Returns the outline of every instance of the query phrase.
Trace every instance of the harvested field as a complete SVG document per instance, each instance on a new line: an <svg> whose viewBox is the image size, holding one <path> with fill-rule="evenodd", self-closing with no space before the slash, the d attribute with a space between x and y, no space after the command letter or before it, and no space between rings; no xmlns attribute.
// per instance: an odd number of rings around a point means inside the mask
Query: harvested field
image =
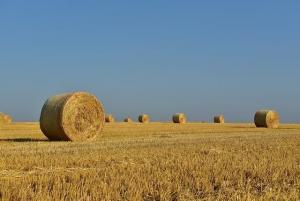
<svg viewBox="0 0 300 201"><path fill-rule="evenodd" d="M151 123L147 124L133 123L118 123L105 125L102 135L93 142L51 142L41 133L38 123L14 123L0 126L0 196L2 200L300 200L300 125L282 125L277 129L256 128L254 124L211 124L189 123L181 125L170 123Z"/></svg>

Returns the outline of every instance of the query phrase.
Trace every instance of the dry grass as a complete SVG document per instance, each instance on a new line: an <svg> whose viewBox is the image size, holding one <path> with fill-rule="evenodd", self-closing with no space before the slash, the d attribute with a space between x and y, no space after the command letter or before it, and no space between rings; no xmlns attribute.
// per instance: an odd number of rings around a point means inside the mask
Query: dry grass
<svg viewBox="0 0 300 201"><path fill-rule="evenodd" d="M2 125L0 131L0 195L3 200L167 200L300 200L300 125L284 125L277 129L255 128L254 124L185 124L181 125L168 123L130 124L124 123L106 124L102 137L93 142L50 142L40 133L37 123Z"/></svg>

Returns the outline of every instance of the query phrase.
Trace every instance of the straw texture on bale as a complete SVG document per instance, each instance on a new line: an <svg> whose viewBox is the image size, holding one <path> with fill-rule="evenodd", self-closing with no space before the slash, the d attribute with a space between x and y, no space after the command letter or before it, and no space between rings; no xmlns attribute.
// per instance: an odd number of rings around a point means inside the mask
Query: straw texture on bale
<svg viewBox="0 0 300 201"><path fill-rule="evenodd" d="M134 121L129 117L128 117L124 119L124 122L130 123Z"/></svg>
<svg viewBox="0 0 300 201"><path fill-rule="evenodd" d="M92 139L96 137L102 131L105 119L104 109L100 101L94 96L88 93L84 92L77 92L73 93L68 93L54 96L49 98L45 103L42 109L40 119L40 126L43 133L47 136L49 140L74 141L82 141Z"/></svg>
<svg viewBox="0 0 300 201"><path fill-rule="evenodd" d="M106 115L105 118L105 122L108 123L114 123L115 121L115 117L114 119L113 115L109 114L110 115Z"/></svg>
<svg viewBox="0 0 300 201"><path fill-rule="evenodd" d="M280 123L280 118L279 114L275 111L271 110L260 110L255 113L254 121L256 126L257 127L274 128L278 128Z"/></svg>
<svg viewBox="0 0 300 201"><path fill-rule="evenodd" d="M224 115L217 115L219 116L214 116L214 123L221 123L221 124L225 123L225 120Z"/></svg>
<svg viewBox="0 0 300 201"><path fill-rule="evenodd" d="M143 115L140 115L138 119L140 123L149 123L150 121L150 116L146 114L141 114Z"/></svg>
<svg viewBox="0 0 300 201"><path fill-rule="evenodd" d="M173 123L178 123L183 124L187 122L187 119L185 114L181 113L176 113L178 114L174 114L172 118L173 119Z"/></svg>
<svg viewBox="0 0 300 201"><path fill-rule="evenodd" d="M0 113L0 123L4 124L8 124L12 122L12 117L6 114L2 113Z"/></svg>

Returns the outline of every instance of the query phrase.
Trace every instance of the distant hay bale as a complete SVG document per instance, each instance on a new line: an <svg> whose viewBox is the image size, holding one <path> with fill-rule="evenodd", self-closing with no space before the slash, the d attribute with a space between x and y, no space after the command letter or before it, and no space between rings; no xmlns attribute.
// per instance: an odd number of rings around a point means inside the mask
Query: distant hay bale
<svg viewBox="0 0 300 201"><path fill-rule="evenodd" d="M108 123L114 123L115 121L115 117L114 119L113 115L109 114L107 115L105 115L105 122Z"/></svg>
<svg viewBox="0 0 300 201"><path fill-rule="evenodd" d="M40 127L43 133L47 136L49 140L72 141L82 141L92 139L96 137L102 131L104 124L105 119L104 114L104 109L100 101L94 96L88 93L84 92L77 92L73 93L68 93L54 96L49 98L45 103L42 109L40 119Z"/></svg>
<svg viewBox="0 0 300 201"><path fill-rule="evenodd" d="M8 124L12 122L13 120L11 116L7 114L1 113L0 114L0 123L4 124Z"/></svg>
<svg viewBox="0 0 300 201"><path fill-rule="evenodd" d="M174 114L172 118L173 119L173 123L178 123L183 124L187 122L187 119L185 114L183 113L176 113L178 114Z"/></svg>
<svg viewBox="0 0 300 201"><path fill-rule="evenodd" d="M219 116L214 116L214 123L221 123L221 124L225 123L225 120L224 115L217 115Z"/></svg>
<svg viewBox="0 0 300 201"><path fill-rule="evenodd" d="M255 113L254 121L256 126L257 127L274 128L278 128L280 123L280 118L279 114L275 111L271 110L260 110Z"/></svg>
<svg viewBox="0 0 300 201"><path fill-rule="evenodd" d="M128 123L132 123L134 121L129 117L128 117L124 119L124 122Z"/></svg>
<svg viewBox="0 0 300 201"><path fill-rule="evenodd" d="M150 121L150 116L146 114L141 114L143 115L140 115L138 119L140 123L149 123Z"/></svg>

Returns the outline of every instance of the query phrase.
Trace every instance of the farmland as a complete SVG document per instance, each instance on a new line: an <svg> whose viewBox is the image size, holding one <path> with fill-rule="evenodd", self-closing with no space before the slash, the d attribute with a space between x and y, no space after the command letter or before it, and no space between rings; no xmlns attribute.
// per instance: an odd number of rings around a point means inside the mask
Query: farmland
<svg viewBox="0 0 300 201"><path fill-rule="evenodd" d="M281 125L279 129L255 128L254 124L221 124L189 123L185 124L157 123L142 124L134 123L118 123L106 124L101 136L94 141L80 142L51 142L41 133L38 123L14 123L0 126L0 196L2 200L150 200L300 200L300 125Z"/></svg>

